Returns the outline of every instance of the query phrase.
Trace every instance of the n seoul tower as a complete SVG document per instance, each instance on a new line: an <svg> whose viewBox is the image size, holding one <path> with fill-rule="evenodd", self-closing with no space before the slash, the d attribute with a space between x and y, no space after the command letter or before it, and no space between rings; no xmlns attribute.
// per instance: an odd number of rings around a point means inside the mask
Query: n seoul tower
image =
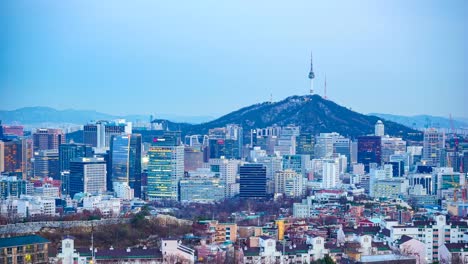
<svg viewBox="0 0 468 264"><path fill-rule="evenodd" d="M310 93L311 95L314 94L313 84L313 80L315 77L315 75L313 71L313 64L312 51L311 53L311 58L310 71L308 75L308 77L310 80Z"/></svg>

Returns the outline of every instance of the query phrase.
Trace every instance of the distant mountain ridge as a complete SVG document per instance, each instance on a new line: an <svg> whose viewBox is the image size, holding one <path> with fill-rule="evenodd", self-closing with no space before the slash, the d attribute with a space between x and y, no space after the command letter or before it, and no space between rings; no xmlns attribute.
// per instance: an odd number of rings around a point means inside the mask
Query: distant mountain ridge
<svg viewBox="0 0 468 264"><path fill-rule="evenodd" d="M358 113L325 99L318 95L309 95L299 96L295 95L276 102L267 102L251 105L232 112L214 120L197 124L191 124L187 122L175 122L171 120L159 118L153 121L164 123L168 130L180 130L183 135L196 134L206 134L210 128L222 127L228 124L240 124L246 133L254 128L262 128L274 125L284 126L293 124L301 127L301 131L313 134L328 132L337 132L344 136L353 138L363 135L373 134L375 124L380 118L384 122L386 134L408 138L421 136L420 132L409 127L375 116ZM138 115L118 116L105 114L95 111L67 110L58 110L47 107L29 107L11 111L0 111L0 120L7 124L16 121L22 123L69 123L84 124L92 120L108 120L124 118L130 121L141 120L149 120L149 116Z"/></svg>
<svg viewBox="0 0 468 264"><path fill-rule="evenodd" d="M0 110L0 119L3 123L7 124L15 122L22 124L58 123L85 124L93 120L107 120L120 119L122 118L132 122L139 121L150 121L150 115L123 115L123 116L107 114L91 110L77 110L71 109L59 110L49 107L43 107L39 106L37 107L25 107L10 111L6 110ZM199 123L207 121L212 119L212 117L206 116L188 116L166 115L160 115L160 117L176 120L180 122Z"/></svg>
<svg viewBox="0 0 468 264"><path fill-rule="evenodd" d="M165 123L169 130L181 130L183 135L194 134L206 134L210 128L221 127L232 123L242 125L245 131L255 128L261 128L274 125L284 126L293 124L301 127L301 131L313 134L328 132L337 132L342 135L354 138L362 135L373 134L375 123L382 118L358 113L337 104L332 101L324 99L318 95L306 95L304 96L291 96L281 101L273 103L267 102L251 105L230 113L212 121L200 124L192 125L181 123L175 123L168 120L157 120L155 121ZM385 130L387 134L395 136L401 136L406 138L410 135L420 137L421 132L388 120L383 120L385 125Z"/></svg>
<svg viewBox="0 0 468 264"><path fill-rule="evenodd" d="M444 117L427 115L421 115L407 116L387 114L377 113L371 113L368 115L374 115L382 118L388 120L399 123L412 128L421 129L427 127L437 127L449 129L451 128L450 120L448 117ZM453 122L454 128L468 128L468 120L464 120L463 118L453 118Z"/></svg>

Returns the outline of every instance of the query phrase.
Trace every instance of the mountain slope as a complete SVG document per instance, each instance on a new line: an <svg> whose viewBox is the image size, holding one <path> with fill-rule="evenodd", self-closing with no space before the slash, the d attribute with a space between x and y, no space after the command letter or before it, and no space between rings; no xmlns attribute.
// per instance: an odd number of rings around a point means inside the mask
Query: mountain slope
<svg viewBox="0 0 468 264"><path fill-rule="evenodd" d="M138 120L142 121L149 120L149 115L126 115L124 116L112 115L90 110L73 110L75 109L58 110L48 107L26 107L10 111L0 110L0 120L6 124L17 122L21 124L61 123L84 124L93 120L113 120L122 118L134 122ZM160 115L166 118L183 122L198 123L212 119L211 117L205 116L188 116L166 115Z"/></svg>
<svg viewBox="0 0 468 264"><path fill-rule="evenodd" d="M429 115L425 115L405 116L388 114L376 113L370 113L373 115L395 122L402 124L406 126L421 129L427 126L433 126L450 129L451 128L450 119L445 117L433 116ZM468 128L468 123L462 119L454 119L453 124L455 128Z"/></svg>
<svg viewBox="0 0 468 264"><path fill-rule="evenodd" d="M233 112L209 122L197 125L190 125L174 123L167 123L169 129L178 129L182 130L183 134L206 134L210 128L221 127L231 123L239 124L243 126L245 132L253 128L261 128L273 125L278 125L283 126L293 124L300 126L302 131L314 134L326 132L337 132L345 136L354 137L374 133L374 125L380 118L373 116L368 116L352 111L333 102L325 99L317 95L308 95L304 96L292 96L278 102L272 103L264 103L252 105ZM405 126L389 121L384 121L387 134L408 138L409 135L419 132Z"/></svg>

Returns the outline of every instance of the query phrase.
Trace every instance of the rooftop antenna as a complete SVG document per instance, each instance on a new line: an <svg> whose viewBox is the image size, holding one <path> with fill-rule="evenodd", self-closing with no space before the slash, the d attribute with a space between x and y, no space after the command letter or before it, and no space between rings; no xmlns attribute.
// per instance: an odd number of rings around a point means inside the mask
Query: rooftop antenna
<svg viewBox="0 0 468 264"><path fill-rule="evenodd" d="M324 99L327 99L327 85L326 76L325 74L324 89Z"/></svg>
<svg viewBox="0 0 468 264"><path fill-rule="evenodd" d="M310 94L312 95L314 93L313 84L313 80L315 77L315 75L313 71L313 56L311 51L311 58L310 71L308 77L310 80Z"/></svg>

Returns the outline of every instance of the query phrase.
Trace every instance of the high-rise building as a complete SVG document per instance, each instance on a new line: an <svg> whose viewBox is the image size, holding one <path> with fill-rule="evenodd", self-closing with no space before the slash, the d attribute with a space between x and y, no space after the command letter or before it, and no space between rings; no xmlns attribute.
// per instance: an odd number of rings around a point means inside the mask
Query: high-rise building
<svg viewBox="0 0 468 264"><path fill-rule="evenodd" d="M305 176L310 163L310 156L308 155L283 155L282 162L282 167L285 171L286 170L290 169L303 176Z"/></svg>
<svg viewBox="0 0 468 264"><path fill-rule="evenodd" d="M60 180L60 171L59 154L58 150L41 150L34 153L34 176L44 178L50 177L56 180Z"/></svg>
<svg viewBox="0 0 468 264"><path fill-rule="evenodd" d="M26 180L20 179L19 179L15 176L0 176L0 199L6 199L9 197L15 197L19 198L22 194L27 194L27 186L28 182Z"/></svg>
<svg viewBox="0 0 468 264"><path fill-rule="evenodd" d="M279 171L275 173L275 193L283 193L287 197L301 197L304 193L304 177L298 173L293 170L288 169L283 171Z"/></svg>
<svg viewBox="0 0 468 264"><path fill-rule="evenodd" d="M364 164L366 172L369 172L369 164L374 163L381 165L381 136L362 136L358 138L358 145L357 162Z"/></svg>
<svg viewBox="0 0 468 264"><path fill-rule="evenodd" d="M33 135L33 144L34 150L35 152L41 150L58 150L60 144L61 144L65 143L65 135L61 129L47 129L41 128L43 129L37 129L35 133Z"/></svg>
<svg viewBox="0 0 468 264"><path fill-rule="evenodd" d="M379 119L375 125L375 131L374 135L377 136L383 137L385 133L384 129L384 125L382 121L380 120Z"/></svg>
<svg viewBox="0 0 468 264"><path fill-rule="evenodd" d="M246 164L242 166L241 165L239 170L240 176L240 198L266 198L266 168L261 164Z"/></svg>
<svg viewBox="0 0 468 264"><path fill-rule="evenodd" d="M334 137L333 140L333 153L336 154L343 155L346 157L347 161L347 165L348 167L351 163L351 140L347 138L341 136L339 137Z"/></svg>
<svg viewBox="0 0 468 264"><path fill-rule="evenodd" d="M166 134L162 137L155 137L152 144L147 153L149 159L148 164L147 189L147 195L149 200L160 200L162 199L177 200L179 191L178 192L179 180L184 176L184 146L180 144L180 138L175 135L170 135Z"/></svg>
<svg viewBox="0 0 468 264"><path fill-rule="evenodd" d="M179 180L180 202L213 202L225 199L224 191L225 193L225 186L221 184L220 179L216 178L209 178L193 177Z"/></svg>
<svg viewBox="0 0 468 264"><path fill-rule="evenodd" d="M242 158L243 136L243 130L241 126L234 124L227 124L226 127L210 129L209 132L209 158L220 158L223 156L229 159L238 159Z"/></svg>
<svg viewBox="0 0 468 264"><path fill-rule="evenodd" d="M32 141L29 139L23 139L19 140L4 141L2 144L3 148L3 172L9 172L22 173L22 178L25 180L32 170L31 162L32 156Z"/></svg>
<svg viewBox="0 0 468 264"><path fill-rule="evenodd" d="M3 126L3 132L4 136L11 135L19 137L23 137L24 135L24 127L19 125L11 125L7 126Z"/></svg>
<svg viewBox="0 0 468 264"><path fill-rule="evenodd" d="M322 164L322 187L327 189L330 188L335 188L337 185L339 178L339 172L338 165L336 161L337 160L324 160Z"/></svg>
<svg viewBox="0 0 468 264"><path fill-rule="evenodd" d="M90 145L71 143L67 144L61 144L59 147L59 153L60 171L69 170L70 168L69 164L71 159L83 157L92 157L93 155L92 147Z"/></svg>
<svg viewBox="0 0 468 264"><path fill-rule="evenodd" d="M385 136L381 138L382 150L381 148L382 154L382 162L389 162L390 160L390 156L396 154L404 154L406 151L406 140L405 142L402 138L388 137L390 136Z"/></svg>
<svg viewBox="0 0 468 264"><path fill-rule="evenodd" d="M331 157L334 152L334 143L336 142L340 142L337 140L346 140L347 143L349 141L343 137L339 134L335 132L331 132L333 133L320 133L317 137L316 135L315 154L315 158L326 158Z"/></svg>
<svg viewBox="0 0 468 264"><path fill-rule="evenodd" d="M222 158L220 159L210 159L209 162L210 167L210 171L215 173L216 176L220 178L220 184L225 185L225 197L228 198L235 196L238 193L232 193L233 187L236 183L236 177L238 173L238 170L240 162L239 160Z"/></svg>
<svg viewBox="0 0 468 264"><path fill-rule="evenodd" d="M281 155L295 155L296 153L296 137L300 135L300 127L291 125L289 126L283 127L281 128L281 132L277 140L277 142L274 148L274 151L279 153Z"/></svg>
<svg viewBox="0 0 468 264"><path fill-rule="evenodd" d="M92 194L97 194L106 192L106 161L102 158L75 158L70 161L69 188L69 193L72 198L76 193L82 192Z"/></svg>
<svg viewBox="0 0 468 264"><path fill-rule="evenodd" d="M4 148L4 142L0 140L0 174L2 171L3 173L5 169L4 162L4 153L5 155Z"/></svg>
<svg viewBox="0 0 468 264"><path fill-rule="evenodd" d="M203 153L204 154L199 148L193 147L185 147L184 152L184 172L191 171L204 167L203 166L204 161L203 157Z"/></svg>
<svg viewBox="0 0 468 264"><path fill-rule="evenodd" d="M439 166L441 162L442 154L445 147L445 134L442 132L438 132L438 130L434 128L429 128L424 132L423 151L422 158L426 163L427 165L434 166Z"/></svg>
<svg viewBox="0 0 468 264"><path fill-rule="evenodd" d="M113 136L111 140L110 151L110 167L108 170L109 175L108 178L111 179L113 185L119 183L125 183L133 189L135 197L141 197L141 148L142 144L141 139L141 135L137 134L129 134L127 135L123 135Z"/></svg>
<svg viewBox="0 0 468 264"><path fill-rule="evenodd" d="M301 133L296 139L296 154L303 155L307 155L314 156L314 150L315 138L312 134L308 133Z"/></svg>
<svg viewBox="0 0 468 264"><path fill-rule="evenodd" d="M132 127L131 123L124 120L108 121L102 120L94 123L86 124L83 130L83 140L84 144L90 145L100 150L109 149L111 137L124 134L132 134Z"/></svg>

